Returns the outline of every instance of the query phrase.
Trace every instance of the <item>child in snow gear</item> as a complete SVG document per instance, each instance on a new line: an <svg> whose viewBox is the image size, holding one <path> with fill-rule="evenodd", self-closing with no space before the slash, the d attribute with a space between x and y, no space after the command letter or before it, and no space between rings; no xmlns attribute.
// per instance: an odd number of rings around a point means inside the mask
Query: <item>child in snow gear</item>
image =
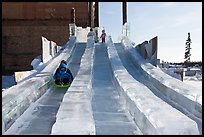
<svg viewBox="0 0 204 137"><path fill-rule="evenodd" d="M101 34L100 38L102 38L102 43L105 43L105 39L106 35L105 30L102 30L102 34Z"/></svg>
<svg viewBox="0 0 204 137"><path fill-rule="evenodd" d="M73 76L70 70L67 65L66 61L64 60L62 60L53 77L55 81L55 84L60 85L64 85L71 84L71 83L73 80Z"/></svg>

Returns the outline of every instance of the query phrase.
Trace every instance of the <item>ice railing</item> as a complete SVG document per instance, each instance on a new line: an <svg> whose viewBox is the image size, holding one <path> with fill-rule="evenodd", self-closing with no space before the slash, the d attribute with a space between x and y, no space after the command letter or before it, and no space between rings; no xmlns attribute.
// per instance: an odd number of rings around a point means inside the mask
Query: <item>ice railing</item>
<svg viewBox="0 0 204 137"><path fill-rule="evenodd" d="M86 27L86 28L79 27L74 24L69 24L70 34L71 35L73 35L77 37L77 42L87 42L87 35L90 31L90 27ZM102 34L102 30L105 28L99 27L95 27L93 28L92 28L96 35L96 41L99 41L100 39L100 35Z"/></svg>

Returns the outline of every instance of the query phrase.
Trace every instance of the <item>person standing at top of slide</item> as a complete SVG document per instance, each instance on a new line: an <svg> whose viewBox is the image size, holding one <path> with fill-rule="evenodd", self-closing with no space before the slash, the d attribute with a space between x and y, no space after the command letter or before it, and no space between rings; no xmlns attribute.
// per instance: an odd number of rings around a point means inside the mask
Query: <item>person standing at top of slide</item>
<svg viewBox="0 0 204 137"><path fill-rule="evenodd" d="M96 37L96 35L92 28L90 28L90 31L87 35L87 37L93 36L94 38L95 44L97 42Z"/></svg>
<svg viewBox="0 0 204 137"><path fill-rule="evenodd" d="M100 38L102 38L102 43L106 43L105 42L106 35L105 30L102 30L102 34L101 34Z"/></svg>

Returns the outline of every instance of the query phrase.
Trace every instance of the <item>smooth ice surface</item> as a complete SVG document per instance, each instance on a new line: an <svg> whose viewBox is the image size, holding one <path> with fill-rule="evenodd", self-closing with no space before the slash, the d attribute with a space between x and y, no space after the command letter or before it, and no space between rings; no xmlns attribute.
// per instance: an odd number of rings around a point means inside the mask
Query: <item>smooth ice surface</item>
<svg viewBox="0 0 204 137"><path fill-rule="evenodd" d="M94 47L93 38L87 38L87 45L84 53L81 59L80 68L71 86L67 91L65 94L56 117L56 121L53 126L52 129L51 134L54 135L85 135L91 135L95 134L95 127L93 117L91 104L92 92L91 88L93 87L91 86L92 78L91 80L92 74L92 64Z"/></svg>
<svg viewBox="0 0 204 137"><path fill-rule="evenodd" d="M34 103L33 102L27 111L21 116L17 120L12 126L5 134L43 134L43 135L47 134L51 134L51 130L54 123L56 119L56 115L64 95L67 90L67 88L59 88L53 87L53 83L52 85L40 99ZM82 43L78 43L74 49L72 53L72 58L71 58L67 60L68 64L68 66L70 69L74 77L76 76L79 68L81 57L83 55L86 45L87 44Z"/></svg>
<svg viewBox="0 0 204 137"><path fill-rule="evenodd" d="M52 88L48 89L46 93L38 100L34 103L33 102L27 110L26 110L6 132L5 135L13 135L40 134L45 135L45 134L49 135L51 131L51 128L53 124L55 121L55 116L59 106L64 94L65 91L66 93L66 89L58 89L51 87Z"/></svg>
<svg viewBox="0 0 204 137"><path fill-rule="evenodd" d="M23 112L28 108L31 103L37 100L40 96L46 92L47 88L51 85L52 81L52 76L57 67L61 60L61 58L66 59L64 60L68 59L73 48L72 48L75 42L76 38L72 37L68 43L67 48L64 49L59 55L55 57L51 60L44 64L45 65L43 69L39 72L35 74L32 78L25 80L14 86L5 90L5 92L2 92L2 123L6 129L2 129L3 131L8 129Z"/></svg>
<svg viewBox="0 0 204 137"><path fill-rule="evenodd" d="M95 121L96 133L96 135L135 135L142 134L141 132L128 112L125 108L122 102L124 101L120 99L119 93L117 90L117 88L112 81L112 73L110 64L107 51L107 45L102 43L102 44L97 43L95 46L93 69L92 84L92 90L93 94L92 103L93 116Z"/></svg>

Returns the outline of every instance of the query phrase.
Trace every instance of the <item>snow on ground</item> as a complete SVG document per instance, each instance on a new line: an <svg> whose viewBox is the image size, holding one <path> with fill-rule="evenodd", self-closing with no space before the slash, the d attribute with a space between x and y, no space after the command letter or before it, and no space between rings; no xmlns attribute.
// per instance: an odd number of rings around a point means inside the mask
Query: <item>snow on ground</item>
<svg viewBox="0 0 204 137"><path fill-rule="evenodd" d="M202 93L202 73L198 74L200 73L196 73L196 75L192 76L185 76L184 74L183 78L183 82L194 87L197 87ZM177 79L181 80L181 76L180 75L173 72L175 69L168 68L170 69L164 68L160 68L162 71L171 76Z"/></svg>
<svg viewBox="0 0 204 137"><path fill-rule="evenodd" d="M15 85L15 78L14 73L13 75L9 75L5 76L7 75L2 75L2 91L3 91L8 88L14 85ZM42 66L43 64L41 61L41 56L37 56L31 63L32 67L33 65L33 70L29 71L26 72L22 75L21 80L25 78L31 74L32 73L36 72L38 67Z"/></svg>
<svg viewBox="0 0 204 137"><path fill-rule="evenodd" d="M185 83L198 88L198 90L199 88L202 93L202 75L197 74L194 76L184 76L183 81Z"/></svg>

